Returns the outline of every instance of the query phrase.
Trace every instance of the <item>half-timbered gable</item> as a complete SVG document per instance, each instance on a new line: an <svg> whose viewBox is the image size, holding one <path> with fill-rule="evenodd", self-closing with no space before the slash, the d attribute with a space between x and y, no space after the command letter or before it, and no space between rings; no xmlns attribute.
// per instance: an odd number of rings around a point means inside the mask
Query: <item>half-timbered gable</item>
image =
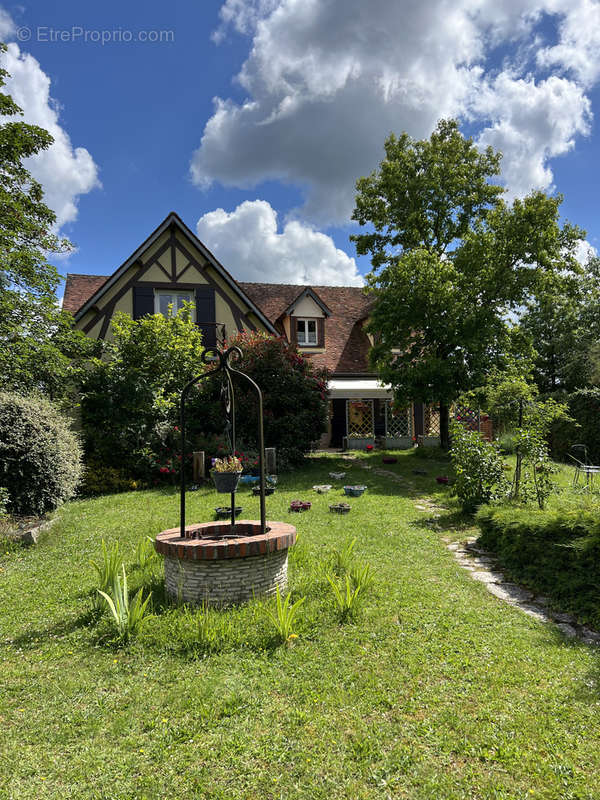
<svg viewBox="0 0 600 800"><path fill-rule="evenodd" d="M203 330L205 343L209 347L237 332L258 330L274 333L275 327L241 288L227 271L180 219L172 212L133 254L110 277L69 275L65 289L64 308L75 313L76 327L92 338L108 339L111 335L111 320L117 311L125 312L137 320L146 314L171 313L187 301L191 303L196 324Z"/></svg>

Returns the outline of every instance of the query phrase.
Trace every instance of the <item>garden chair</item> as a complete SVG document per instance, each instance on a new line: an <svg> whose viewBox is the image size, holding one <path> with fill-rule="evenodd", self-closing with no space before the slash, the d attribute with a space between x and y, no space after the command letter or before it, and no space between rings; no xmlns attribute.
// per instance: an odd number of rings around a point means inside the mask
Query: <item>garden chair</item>
<svg viewBox="0 0 600 800"><path fill-rule="evenodd" d="M575 462L575 471L573 479L573 486L577 486L580 476L585 476L586 488L590 489L593 484L594 476L600 472L600 466L590 464L586 445L580 444L572 445L571 449L578 455L573 455L569 454L570 459Z"/></svg>

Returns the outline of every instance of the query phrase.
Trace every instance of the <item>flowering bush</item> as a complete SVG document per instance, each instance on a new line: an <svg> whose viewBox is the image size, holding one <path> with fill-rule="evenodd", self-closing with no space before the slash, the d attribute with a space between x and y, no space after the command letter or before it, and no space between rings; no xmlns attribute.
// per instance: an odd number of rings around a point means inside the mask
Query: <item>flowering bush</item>
<svg viewBox="0 0 600 800"><path fill-rule="evenodd" d="M259 333L244 332L227 341L227 346L239 346L244 356L235 366L254 380L262 390L265 446L277 448L278 469L299 463L312 444L326 430L328 406L326 373L316 367L282 339ZM250 457L248 464L240 457L246 470L252 470L254 452L257 447L257 396L243 380L234 379L236 394L236 436L238 443L238 451ZM201 434L220 434L224 423L220 401L220 383L214 380L200 387L198 392L190 398L190 436Z"/></svg>

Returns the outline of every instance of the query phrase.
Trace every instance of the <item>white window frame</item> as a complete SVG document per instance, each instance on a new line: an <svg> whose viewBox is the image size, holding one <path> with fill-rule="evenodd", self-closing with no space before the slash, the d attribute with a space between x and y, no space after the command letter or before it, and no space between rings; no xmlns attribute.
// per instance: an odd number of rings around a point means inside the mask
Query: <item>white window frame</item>
<svg viewBox="0 0 600 800"><path fill-rule="evenodd" d="M177 296L186 296L192 305L191 314L192 321L195 322L196 312L194 292L190 290L162 289L154 289L154 314L162 314L160 307L160 298L163 296L169 296L174 299L174 303L172 300L171 316L173 316L173 310L176 314L176 300Z"/></svg>
<svg viewBox="0 0 600 800"><path fill-rule="evenodd" d="M314 318L294 318L294 324L296 325L297 341L297 345L304 347L318 347L318 320ZM306 340L309 334L308 327L308 323L314 323L315 330L314 333L315 338L314 342L308 341ZM300 337L300 332L299 323L303 322L305 327L304 334L305 339L303 341Z"/></svg>

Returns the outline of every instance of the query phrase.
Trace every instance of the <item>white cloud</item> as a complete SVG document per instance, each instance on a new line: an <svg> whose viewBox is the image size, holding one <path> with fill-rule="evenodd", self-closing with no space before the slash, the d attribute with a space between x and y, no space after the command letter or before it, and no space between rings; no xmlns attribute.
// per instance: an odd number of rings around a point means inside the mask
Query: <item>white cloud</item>
<svg viewBox="0 0 600 800"><path fill-rule="evenodd" d="M594 0L571 0L569 11L563 19L559 28L559 41L556 45L541 49L536 56L540 66L551 67L556 66L564 68L586 86L591 86L598 81L600 74L600 4Z"/></svg>
<svg viewBox="0 0 600 800"><path fill-rule="evenodd" d="M576 259L581 265L585 266L590 258L598 256L597 250L588 240L580 240L577 245L576 250L574 254Z"/></svg>
<svg viewBox="0 0 600 800"><path fill-rule="evenodd" d="M245 201L229 214L221 208L203 215L197 223L198 236L236 278L243 281L300 284L362 286L364 281L358 272L354 259L336 247L332 239L328 236L299 221L287 221L282 231L278 233L277 214L268 202L261 200Z"/></svg>
<svg viewBox="0 0 600 800"><path fill-rule="evenodd" d="M508 186L509 196L522 196L532 189L551 190L553 177L549 162L551 158L565 154L574 147L576 135L588 135L591 127L591 104L581 88L571 81L554 76L538 83L531 77L522 80L503 72L492 82L484 82L472 108L480 117L492 119L492 124L483 130L478 141L483 146L489 145L505 154L503 161L503 174Z"/></svg>
<svg viewBox="0 0 600 800"><path fill-rule="evenodd" d="M305 194L304 217L322 224L346 221L353 207L355 179L376 167L383 154L383 140L389 132L406 130L416 138L428 137L438 118L457 115L476 126L489 125L481 141L497 141L504 149L504 174L512 194L552 185L551 159L572 149L577 137L588 133L592 114L584 90L600 71L599 24L594 24L599 5L595 0L406 0L402 2L351 0L226 0L221 10L222 23L216 37L220 42L227 27L251 37L250 53L236 79L247 94L243 103L218 97L190 166L193 180L203 187L217 181L226 186L251 187L271 178L301 187ZM493 72L489 60L498 46L507 54ZM556 22L555 42L545 41L551 25L539 25L544 19ZM552 66L555 74L538 73Z"/></svg>
<svg viewBox="0 0 600 800"><path fill-rule="evenodd" d="M10 14L0 6L0 41L4 42L11 38L16 33L16 26Z"/></svg>
<svg viewBox="0 0 600 800"><path fill-rule="evenodd" d="M23 120L28 123L38 125L50 132L55 139L52 146L27 160L27 167L44 188L46 204L56 213L58 228L77 219L77 199L100 185L97 166L87 149L73 146L67 133L61 125L58 105L50 95L50 79L42 69L36 59L29 54L21 52L17 44L11 43L1 59L2 66L10 73L5 89L23 110Z"/></svg>

